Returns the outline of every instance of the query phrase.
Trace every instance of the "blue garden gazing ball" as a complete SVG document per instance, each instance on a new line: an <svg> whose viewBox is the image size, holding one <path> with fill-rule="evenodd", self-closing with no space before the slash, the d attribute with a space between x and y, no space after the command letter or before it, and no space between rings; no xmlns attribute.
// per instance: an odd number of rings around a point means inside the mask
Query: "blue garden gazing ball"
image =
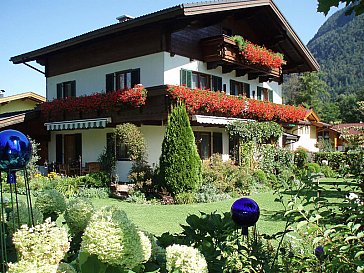
<svg viewBox="0 0 364 273"><path fill-rule="evenodd" d="M249 198L242 198L235 201L232 206L231 209L232 218L235 223L243 228L243 234L247 236L248 228L248 227L253 226L255 225L259 218L260 214L260 210L258 204L253 200Z"/></svg>
<svg viewBox="0 0 364 273"><path fill-rule="evenodd" d="M31 157L32 151L32 147L30 142L28 138L22 133L18 131L14 130L5 130L0 132L0 171L5 171L21 169L25 168Z"/></svg>

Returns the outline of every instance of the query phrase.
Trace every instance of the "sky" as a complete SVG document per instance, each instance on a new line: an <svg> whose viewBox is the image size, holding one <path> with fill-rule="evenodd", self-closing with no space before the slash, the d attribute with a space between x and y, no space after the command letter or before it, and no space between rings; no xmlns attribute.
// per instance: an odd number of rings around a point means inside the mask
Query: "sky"
<svg viewBox="0 0 364 273"><path fill-rule="evenodd" d="M155 0L151 1L143 0L0 0L0 90L5 90L5 96L13 95L26 92L33 92L45 96L45 79L44 75L22 64L13 65L9 60L11 57L35 50L96 29L116 23L116 17L125 14L136 17L162 9L183 3L194 2L197 1L171 0ZM273 0L303 42L307 44L327 18L321 13L316 12L317 0ZM44 71L44 67L40 66L33 62L31 64ZM332 9L330 14L337 10Z"/></svg>

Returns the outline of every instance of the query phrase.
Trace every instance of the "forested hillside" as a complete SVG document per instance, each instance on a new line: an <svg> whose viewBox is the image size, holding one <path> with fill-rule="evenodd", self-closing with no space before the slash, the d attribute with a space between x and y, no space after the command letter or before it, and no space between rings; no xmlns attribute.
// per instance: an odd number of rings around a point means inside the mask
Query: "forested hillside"
<svg viewBox="0 0 364 273"><path fill-rule="evenodd" d="M335 97L340 94L344 94L355 93L359 88L364 86L364 14L359 16L349 15L345 15L346 9L342 9L334 14L323 24L314 37L308 44L308 47L319 62L321 66L322 78L329 86L329 93Z"/></svg>

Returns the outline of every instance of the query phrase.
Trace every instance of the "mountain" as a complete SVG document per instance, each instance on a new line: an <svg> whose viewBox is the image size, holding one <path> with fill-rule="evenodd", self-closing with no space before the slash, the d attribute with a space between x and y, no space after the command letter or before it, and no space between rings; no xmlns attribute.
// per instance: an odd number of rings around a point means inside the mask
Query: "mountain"
<svg viewBox="0 0 364 273"><path fill-rule="evenodd" d="M328 18L326 22L321 26L317 33L308 44L308 47L320 64L322 73L322 79L330 86L330 92L335 99L336 95L355 93L359 89L364 87L364 14L357 16L351 15L345 16L346 9L342 9L337 12Z"/></svg>

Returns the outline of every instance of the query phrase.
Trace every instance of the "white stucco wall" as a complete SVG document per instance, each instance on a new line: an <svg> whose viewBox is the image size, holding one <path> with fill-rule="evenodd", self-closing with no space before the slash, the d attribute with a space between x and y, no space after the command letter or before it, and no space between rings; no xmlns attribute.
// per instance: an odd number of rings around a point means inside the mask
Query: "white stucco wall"
<svg viewBox="0 0 364 273"><path fill-rule="evenodd" d="M57 97L56 88L57 83L63 83L61 82L76 80L76 96L89 95L98 92L104 92L106 87L106 74L131 69L135 69L140 68L140 81L145 86L154 86L163 84L163 61L164 53L158 53L130 59L109 64L81 70L47 78L46 80L47 100L52 100Z"/></svg>
<svg viewBox="0 0 364 273"><path fill-rule="evenodd" d="M293 134L299 135L300 137L299 141L290 145L290 146L292 150L296 150L298 147L302 147L306 149L311 152L317 152L320 150L315 146L317 142L316 126L299 126L289 131Z"/></svg>
<svg viewBox="0 0 364 273"><path fill-rule="evenodd" d="M218 67L214 69L207 70L207 64L203 62L196 60L190 60L189 58L177 55L171 56L166 51L164 54L164 84L179 85L180 83L180 69L185 69L199 72L222 77L222 84L226 84L226 91L228 95L230 92L230 80L232 80L249 83L250 85L250 91L252 96L252 92L257 90L257 86L268 88L273 90L273 102L278 103L282 103L282 90L281 86L276 82L269 82L259 83L259 79L252 80L248 80L248 75L241 77L235 77L235 71L229 72L231 73L222 74L222 68Z"/></svg>

